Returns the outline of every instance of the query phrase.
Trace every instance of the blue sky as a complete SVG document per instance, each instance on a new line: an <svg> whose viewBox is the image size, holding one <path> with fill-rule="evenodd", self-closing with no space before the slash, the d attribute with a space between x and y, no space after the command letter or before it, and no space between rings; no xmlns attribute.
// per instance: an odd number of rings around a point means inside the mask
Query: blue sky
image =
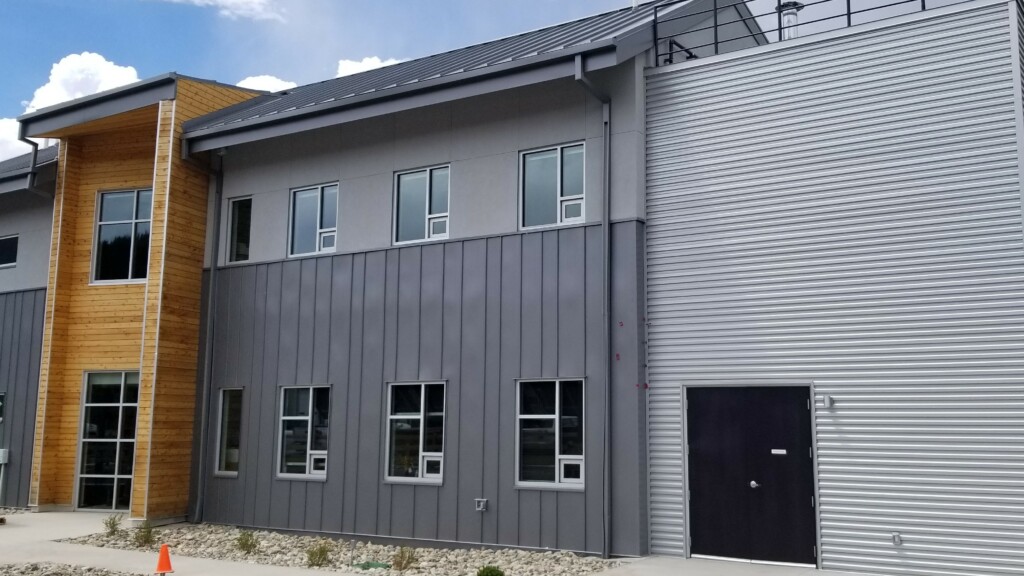
<svg viewBox="0 0 1024 576"><path fill-rule="evenodd" d="M359 70L364 60L410 59L630 5L630 0L33 0L1 0L0 5L0 137L0 158L9 157L20 150L10 146L12 119L30 109L121 84L135 77L141 79L171 71L235 84L249 77L268 75L301 85L337 76L341 60L353 61L344 69ZM88 58L64 58L89 52Z"/></svg>

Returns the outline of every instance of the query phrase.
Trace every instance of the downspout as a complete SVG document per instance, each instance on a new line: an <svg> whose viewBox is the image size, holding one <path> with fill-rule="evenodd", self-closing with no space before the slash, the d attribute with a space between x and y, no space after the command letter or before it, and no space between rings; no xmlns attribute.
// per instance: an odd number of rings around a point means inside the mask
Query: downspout
<svg viewBox="0 0 1024 576"><path fill-rule="evenodd" d="M612 262L611 247L610 197L611 143L610 122L611 100L607 94L595 86L585 74L582 55L575 56L575 80L590 94L602 103L603 139L602 216L603 255L604 261L602 294L603 298L603 350L605 361L605 375L603 471L603 541L602 556L607 559L611 554L612 517L611 504L611 481L612 459L611 449L612 427L612 361L611 342L612 338L611 269Z"/></svg>
<svg viewBox="0 0 1024 576"><path fill-rule="evenodd" d="M214 152L215 164L213 171L215 178L213 241L207 298L207 314L204 330L204 352L203 375L200 406L200 428L199 432L196 494L192 522L197 523L203 522L206 479L207 446L209 430L209 410L213 371L213 346L215 327L216 308L217 266L219 257L221 210L223 187L223 157L226 151L222 148Z"/></svg>
<svg viewBox="0 0 1024 576"><path fill-rule="evenodd" d="M52 199L53 197L49 192L42 190L36 187L36 174L38 150L39 146L38 143L28 138L25 133L25 125L19 123L19 131L18 140L30 146L32 149L29 168L26 181L26 190L46 198Z"/></svg>

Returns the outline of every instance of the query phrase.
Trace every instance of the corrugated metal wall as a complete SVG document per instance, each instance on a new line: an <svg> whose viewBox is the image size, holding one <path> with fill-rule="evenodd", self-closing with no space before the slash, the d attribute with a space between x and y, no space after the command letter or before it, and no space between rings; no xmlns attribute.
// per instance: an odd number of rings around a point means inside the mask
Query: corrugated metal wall
<svg viewBox="0 0 1024 576"><path fill-rule="evenodd" d="M3 486L0 492L0 506L26 507L28 503L36 406L45 303L45 289L0 293L0 393L5 394L4 420L1 424L3 441L0 446L10 450L9 463L4 472Z"/></svg>
<svg viewBox="0 0 1024 576"><path fill-rule="evenodd" d="M654 553L681 553L684 548L683 471L680 387L688 382L733 384L769 380L813 383L818 404L816 421L823 568L897 574L1024 574L1024 270L1017 123L1020 86L1015 5L977 2L838 36L655 71L648 77L648 269L651 542ZM822 406L823 394L835 398L833 409ZM903 545L894 545L891 532L901 532Z"/></svg>
<svg viewBox="0 0 1024 576"><path fill-rule="evenodd" d="M244 387L240 476L209 478L206 521L259 527L600 552L602 547L602 473L604 390L601 227L588 226L465 241L452 241L378 251L223 268L217 279L217 325L214 346L214 387ZM636 555L644 553L642 393L637 385L640 360L637 347L642 225L636 221L615 224L615 317L623 334L615 336L620 356L612 406L617 454L613 481L616 527L613 549L616 554ZM520 378L586 376L586 491L515 489L515 379ZM443 486L384 483L386 382L446 379L448 383ZM278 479L274 470L279 387L312 383L332 385L332 414L327 482ZM489 498L488 512L474 511L474 498ZM210 437L211 472L216 435ZM211 430L216 430L217 413L210 412Z"/></svg>

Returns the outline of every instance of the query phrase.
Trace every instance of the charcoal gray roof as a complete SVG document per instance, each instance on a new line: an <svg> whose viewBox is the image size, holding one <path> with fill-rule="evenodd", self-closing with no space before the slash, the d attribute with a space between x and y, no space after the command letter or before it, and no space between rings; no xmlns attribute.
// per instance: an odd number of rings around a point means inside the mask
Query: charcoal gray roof
<svg viewBox="0 0 1024 576"><path fill-rule="evenodd" d="M20 176L27 173L31 163L31 152L23 155L2 161L0 161L0 179L4 179L15 176ZM57 156L58 146L54 145L39 150L37 156L37 166L47 164L56 160Z"/></svg>
<svg viewBox="0 0 1024 576"><path fill-rule="evenodd" d="M269 119L276 115L285 114L289 117L305 113L314 113L346 104L346 100L369 95L388 96L389 91L439 79L457 80L459 76L513 63L521 63L525 67L532 62L559 55L565 56L614 46L616 39L642 26L648 26L652 20L655 6L680 0L657 0L640 5L635 9L629 7L484 43L404 62L386 67L303 86L260 97L187 122L184 131L193 132L237 127L243 129L246 123Z"/></svg>

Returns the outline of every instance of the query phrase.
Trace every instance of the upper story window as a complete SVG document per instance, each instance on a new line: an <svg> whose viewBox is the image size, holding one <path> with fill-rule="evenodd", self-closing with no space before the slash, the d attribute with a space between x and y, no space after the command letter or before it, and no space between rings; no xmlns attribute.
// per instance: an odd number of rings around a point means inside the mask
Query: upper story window
<svg viewBox="0 0 1024 576"><path fill-rule="evenodd" d="M444 166L397 174L396 180L395 201L395 243L399 243L448 238L450 167Z"/></svg>
<svg viewBox="0 0 1024 576"><path fill-rule="evenodd" d="M521 485L581 486L584 481L584 384L582 380L562 380L522 381L518 383L516 443L517 441L517 482Z"/></svg>
<svg viewBox="0 0 1024 576"><path fill-rule="evenodd" d="M290 387L282 389L280 432L279 472L283 475L314 476L325 476L327 471L327 458L329 431L330 387Z"/></svg>
<svg viewBox="0 0 1024 576"><path fill-rule="evenodd" d="M14 267L17 260L18 244L19 238L17 234L4 237L0 237L0 268Z"/></svg>
<svg viewBox="0 0 1024 576"><path fill-rule="evenodd" d="M152 207L152 189L108 192L99 194L99 203L95 252L94 281L110 281L142 279L147 278L150 237L150 226Z"/></svg>
<svg viewBox="0 0 1024 576"><path fill-rule="evenodd" d="M582 222L584 218L584 144L578 143L521 153L521 226L525 228Z"/></svg>
<svg viewBox="0 0 1024 576"><path fill-rule="evenodd" d="M290 248L289 253L293 256L335 251L337 232L338 208L338 183L300 189L292 191Z"/></svg>
<svg viewBox="0 0 1024 576"><path fill-rule="evenodd" d="M445 383L396 383L389 386L389 403L387 437L386 476L389 481L411 481L440 482L443 475L443 463L445 400Z"/></svg>
<svg viewBox="0 0 1024 576"><path fill-rule="evenodd" d="M228 251L228 262L234 262L249 261L252 202L252 197L234 199L230 201Z"/></svg>

